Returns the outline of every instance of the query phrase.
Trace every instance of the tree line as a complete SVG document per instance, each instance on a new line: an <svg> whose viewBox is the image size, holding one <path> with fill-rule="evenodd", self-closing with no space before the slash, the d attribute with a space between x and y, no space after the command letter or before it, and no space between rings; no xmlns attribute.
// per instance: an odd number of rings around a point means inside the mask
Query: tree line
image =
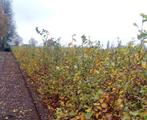
<svg viewBox="0 0 147 120"><path fill-rule="evenodd" d="M23 40L21 38L16 31L16 25L14 20L14 16L12 6L12 0L0 0L0 48L1 50L10 49L10 44L17 45Z"/></svg>

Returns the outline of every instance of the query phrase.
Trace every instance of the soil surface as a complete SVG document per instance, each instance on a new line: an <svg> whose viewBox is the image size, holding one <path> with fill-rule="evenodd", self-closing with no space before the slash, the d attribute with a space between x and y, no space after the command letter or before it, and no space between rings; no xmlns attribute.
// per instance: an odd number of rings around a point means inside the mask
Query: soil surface
<svg viewBox="0 0 147 120"><path fill-rule="evenodd" d="M40 117L37 110L33 100L27 87L20 70L15 59L11 53L12 52L0 52L0 120L40 120Z"/></svg>

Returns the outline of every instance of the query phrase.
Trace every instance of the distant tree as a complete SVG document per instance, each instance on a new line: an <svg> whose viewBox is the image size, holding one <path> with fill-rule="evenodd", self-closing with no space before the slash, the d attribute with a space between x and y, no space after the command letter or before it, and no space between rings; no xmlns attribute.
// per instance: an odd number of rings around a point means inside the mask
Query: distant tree
<svg viewBox="0 0 147 120"><path fill-rule="evenodd" d="M3 7L4 9L4 13L7 15L8 19L8 30L6 35L6 39L5 37L6 41L12 41L14 36L16 33L16 28L14 18L12 7L12 0L3 0L5 1L4 3L4 7Z"/></svg>
<svg viewBox="0 0 147 120"><path fill-rule="evenodd" d="M55 44L54 39L55 38L51 38L49 39L44 42L44 46L48 46L49 47L54 46L54 42Z"/></svg>
<svg viewBox="0 0 147 120"><path fill-rule="evenodd" d="M110 41L108 39L107 44L107 49L111 48L110 47Z"/></svg>
<svg viewBox="0 0 147 120"><path fill-rule="evenodd" d="M1 23L3 20L4 19L5 19L5 24L1 24L0 28L1 27L2 28L4 28L0 30L1 31L3 30L2 34L4 32L6 33L2 35L4 36L0 38L0 45L1 49L10 48L10 45L9 47L8 42L13 41L13 38L16 33L15 27L15 23L13 17L12 4L12 0L0 0L0 5L1 11L0 9L1 13L0 14L4 14L6 16L5 18L3 17L0 18L4 18L2 19L0 19Z"/></svg>
<svg viewBox="0 0 147 120"><path fill-rule="evenodd" d="M36 40L33 38L32 37L29 41L29 43L30 45L35 47L37 44L38 43L37 40Z"/></svg>
<svg viewBox="0 0 147 120"><path fill-rule="evenodd" d="M119 37L117 37L117 43L118 41L117 48L121 48L122 47L122 43Z"/></svg>
<svg viewBox="0 0 147 120"><path fill-rule="evenodd" d="M7 16L5 14L3 9L1 5L0 7L0 49L3 49L4 45L4 38L3 40L4 37L7 33L7 27L8 29L7 21L8 23Z"/></svg>
<svg viewBox="0 0 147 120"><path fill-rule="evenodd" d="M22 37L21 37L16 33L13 37L13 41L12 42L15 46L19 46L23 41Z"/></svg>
<svg viewBox="0 0 147 120"><path fill-rule="evenodd" d="M0 8L0 35L1 37L5 36L5 35L7 32L7 18L5 14L4 13L2 8Z"/></svg>

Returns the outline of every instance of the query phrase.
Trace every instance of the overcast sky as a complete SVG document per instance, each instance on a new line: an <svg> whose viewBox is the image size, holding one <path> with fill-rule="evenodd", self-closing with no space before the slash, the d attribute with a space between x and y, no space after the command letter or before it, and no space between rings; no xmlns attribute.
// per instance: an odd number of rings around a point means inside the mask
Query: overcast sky
<svg viewBox="0 0 147 120"><path fill-rule="evenodd" d="M70 43L72 34L77 34L77 38L83 34L90 35L92 40L100 40L102 44L106 44L108 40L115 43L117 41L117 37L121 37L120 38L124 44L133 38L131 37L135 37L137 31L133 24L135 22L139 23L141 19L139 13L147 13L147 0L13 0L13 11L15 15L15 19L18 32L23 39L24 43L27 43L30 38L33 37L41 43L41 38L36 34L35 27L43 28L47 29L52 37L62 37L62 43L65 44Z"/></svg>

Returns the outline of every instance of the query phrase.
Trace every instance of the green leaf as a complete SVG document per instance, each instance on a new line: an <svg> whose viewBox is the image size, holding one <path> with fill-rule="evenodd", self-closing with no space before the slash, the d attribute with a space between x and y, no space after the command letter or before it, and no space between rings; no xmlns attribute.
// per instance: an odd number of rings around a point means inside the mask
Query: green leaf
<svg viewBox="0 0 147 120"><path fill-rule="evenodd" d="M123 117L122 120L130 120L131 119L129 113L127 113L125 112Z"/></svg>
<svg viewBox="0 0 147 120"><path fill-rule="evenodd" d="M96 91L94 98L95 96L95 100L97 100L103 92L100 88L98 91L97 89L97 93Z"/></svg>
<svg viewBox="0 0 147 120"><path fill-rule="evenodd" d="M87 119L91 119L91 118L93 114L92 112L89 112L85 113L86 120Z"/></svg>
<svg viewBox="0 0 147 120"><path fill-rule="evenodd" d="M147 120L147 114L145 117L144 115L144 120Z"/></svg>
<svg viewBox="0 0 147 120"><path fill-rule="evenodd" d="M142 13L140 14L143 18L147 19L147 15Z"/></svg>
<svg viewBox="0 0 147 120"><path fill-rule="evenodd" d="M147 33L142 32L136 37L139 39L141 39L147 37Z"/></svg>
<svg viewBox="0 0 147 120"><path fill-rule="evenodd" d="M134 111L129 113L134 116L140 115L138 114L141 112L138 111Z"/></svg>
<svg viewBox="0 0 147 120"><path fill-rule="evenodd" d="M144 115L144 120L147 120L147 114L145 117Z"/></svg>
<svg viewBox="0 0 147 120"><path fill-rule="evenodd" d="M143 87L142 85L140 93L144 94L145 96L147 93L147 87L145 86Z"/></svg>

